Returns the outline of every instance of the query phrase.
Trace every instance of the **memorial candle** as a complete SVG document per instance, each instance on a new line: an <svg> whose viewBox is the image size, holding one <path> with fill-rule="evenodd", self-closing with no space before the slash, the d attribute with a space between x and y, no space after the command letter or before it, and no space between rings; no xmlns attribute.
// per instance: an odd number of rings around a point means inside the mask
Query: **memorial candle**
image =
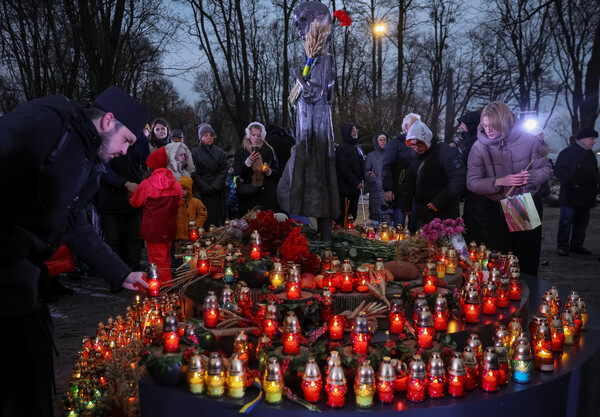
<svg viewBox="0 0 600 417"><path fill-rule="evenodd" d="M270 277L269 275L270 281L272 286L276 288L280 286L284 281L283 267L282 266L281 262L277 261L275 261L270 272Z"/></svg>
<svg viewBox="0 0 600 417"><path fill-rule="evenodd" d="M562 322L558 316L554 315L551 321L551 334L552 352L562 352L565 338Z"/></svg>
<svg viewBox="0 0 600 417"><path fill-rule="evenodd" d="M322 296L323 304L321 310L321 322L326 323L328 322L329 318L333 315L334 311L334 307L333 300L330 290L324 290Z"/></svg>
<svg viewBox="0 0 600 417"><path fill-rule="evenodd" d="M278 329L278 311L274 301L269 301L265 309L265 312L262 324L263 332L267 334L271 338L274 336Z"/></svg>
<svg viewBox="0 0 600 417"><path fill-rule="evenodd" d="M403 300L398 296L391 300L390 312L388 316L389 321L390 325L390 333L394 334L398 334L403 332L406 319L405 318L405 314Z"/></svg>
<svg viewBox="0 0 600 417"><path fill-rule="evenodd" d="M212 352L209 360L208 369L205 381L208 396L212 398L218 398L224 395L225 391L224 364L219 352Z"/></svg>
<svg viewBox="0 0 600 417"><path fill-rule="evenodd" d="M149 297L158 297L160 294L160 279L159 275L158 270L155 264L151 263L148 267L148 284L147 293Z"/></svg>
<svg viewBox="0 0 600 417"><path fill-rule="evenodd" d="M469 290L463 303L464 307L462 313L463 320L467 323L477 324L479 321L479 316L481 308L479 301L479 296L476 290Z"/></svg>
<svg viewBox="0 0 600 417"><path fill-rule="evenodd" d="M568 308L568 310L572 317L575 325L575 332L574 336L579 336L579 334L583 324L582 316L580 311L576 304L571 304Z"/></svg>
<svg viewBox="0 0 600 417"><path fill-rule="evenodd" d="M410 402L423 402L426 396L427 386L427 382L426 375L427 377L426 366L419 354L415 354L409 366L409 374L406 397Z"/></svg>
<svg viewBox="0 0 600 417"><path fill-rule="evenodd" d="M424 349L428 349L432 347L433 338L435 334L432 317L429 307L425 306L421 310L415 329L419 346Z"/></svg>
<svg viewBox="0 0 600 417"><path fill-rule="evenodd" d="M204 328L213 328L217 325L219 318L219 310L217 297L213 291L209 291L204 301L203 308Z"/></svg>
<svg viewBox="0 0 600 417"><path fill-rule="evenodd" d="M371 336L368 325L368 321L364 312L360 312L358 317L355 320L352 327L351 339L353 346L353 350L356 354L361 355L366 355L368 351L369 341L370 343Z"/></svg>
<svg viewBox="0 0 600 417"><path fill-rule="evenodd" d="M335 281L336 279L335 277L336 271L332 270L327 270L324 275L323 278L323 288L328 289L332 294L335 293L336 289Z"/></svg>
<svg viewBox="0 0 600 417"><path fill-rule="evenodd" d="M468 250L470 258L472 262L475 262L477 258L477 244L475 241L471 241L469 244Z"/></svg>
<svg viewBox="0 0 600 417"><path fill-rule="evenodd" d="M206 250L207 249L201 248L198 253L198 263L197 261L198 268L198 272L200 275L204 275L209 273L211 268L211 263Z"/></svg>
<svg viewBox="0 0 600 417"><path fill-rule="evenodd" d="M359 267L358 269L357 267L356 282L356 290L359 292L368 292L369 275L369 271L367 267Z"/></svg>
<svg viewBox="0 0 600 417"><path fill-rule="evenodd" d="M196 220L190 220L188 223L188 236L189 240L193 242L198 240L199 236L198 226L197 225L195 221Z"/></svg>
<svg viewBox="0 0 600 417"><path fill-rule="evenodd" d="M492 283L488 283L484 286L482 302L482 306L483 314L491 315L495 315L497 311L497 293L496 286Z"/></svg>
<svg viewBox="0 0 600 417"><path fill-rule="evenodd" d="M300 298L301 294L301 282L299 273L299 269L293 268L288 271L288 276L286 280L286 291L287 299L292 300L296 300Z"/></svg>
<svg viewBox="0 0 600 417"><path fill-rule="evenodd" d="M204 368L203 370L201 355L198 353L194 353L190 359L187 371L186 372L186 379L188 383L190 392L194 394L202 394L204 391Z"/></svg>
<svg viewBox="0 0 600 417"><path fill-rule="evenodd" d="M488 347L484 353L481 366L480 377L481 388L487 392L494 392L499 389L500 375L500 367L498 357L498 355L493 347Z"/></svg>
<svg viewBox="0 0 600 417"><path fill-rule="evenodd" d="M427 389L427 392L430 398L435 399L443 398L445 389L446 381L446 375L443 361L439 352L433 352L429 361L429 377Z"/></svg>
<svg viewBox="0 0 600 417"><path fill-rule="evenodd" d="M504 308L509 306L510 286L509 280L504 275L500 280L499 285L497 289L497 308Z"/></svg>
<svg viewBox="0 0 600 417"><path fill-rule="evenodd" d="M353 269L350 263L350 259L345 259L342 266L341 275L341 292L352 292L354 285L354 280Z"/></svg>
<svg viewBox="0 0 600 417"><path fill-rule="evenodd" d="M446 274L452 275L456 273L456 269L458 264L458 260L456 250L452 248L448 250L448 253L445 261L446 269Z"/></svg>
<svg viewBox="0 0 600 417"><path fill-rule="evenodd" d="M164 345L163 349L164 353L174 353L179 352L180 348L179 341L180 343L180 338L179 327L176 314L172 311L168 311L166 315L163 320L163 333L162 338Z"/></svg>
<svg viewBox="0 0 600 417"><path fill-rule="evenodd" d="M298 337L300 333L300 327L299 322L297 317L293 311L288 311L288 312L284 320L284 326L282 338L283 344L283 352L288 355L294 355L298 354L299 350L299 346Z"/></svg>
<svg viewBox="0 0 600 417"><path fill-rule="evenodd" d="M574 342L574 338L576 333L575 324L572 316L569 311L564 311L561 315L561 319L563 326L564 341L564 345L572 345Z"/></svg>
<svg viewBox="0 0 600 417"><path fill-rule="evenodd" d="M345 406L345 398L347 391L347 384L343 369L339 363L335 363L330 371L326 381L325 390L327 394L327 406L334 408L339 408Z"/></svg>
<svg viewBox="0 0 600 417"><path fill-rule="evenodd" d="M437 261L436 267L437 277L440 279L444 279L445 277L446 271L446 267L444 262L442 261Z"/></svg>
<svg viewBox="0 0 600 417"><path fill-rule="evenodd" d="M472 391L476 388L479 382L479 371L477 359L476 355L471 346L465 346L463 353L463 358L467 375L466 388L467 390Z"/></svg>
<svg viewBox="0 0 600 417"><path fill-rule="evenodd" d="M525 340L520 340L516 346L511 360L510 361L512 376L512 378L515 382L525 384L531 381L533 365L531 350L526 338Z"/></svg>
<svg viewBox="0 0 600 417"><path fill-rule="evenodd" d="M248 364L249 358L249 348L248 337L245 332L242 330L237 332L234 341L233 349L233 353L235 353L245 366Z"/></svg>
<svg viewBox="0 0 600 417"><path fill-rule="evenodd" d="M245 367L242 360L239 357L237 353L234 353L229 363L227 380L227 384L228 396L233 399L239 399L243 398L245 391L245 382L246 376Z"/></svg>
<svg viewBox="0 0 600 417"><path fill-rule="evenodd" d="M377 392L378 398L381 403L389 403L393 402L394 396L394 383L396 376L395 371L391 363L391 359L388 357L384 357L380 365L379 369L377 373Z"/></svg>
<svg viewBox="0 0 600 417"><path fill-rule="evenodd" d="M329 335L330 340L339 340L343 338L343 334L345 325L345 320L344 316L338 315L332 315L328 321Z"/></svg>
<svg viewBox="0 0 600 417"><path fill-rule="evenodd" d="M407 390L408 376L408 369L405 363L398 359L392 359L391 363L394 367L395 372L394 389L397 392L404 392Z"/></svg>
<svg viewBox="0 0 600 417"><path fill-rule="evenodd" d="M588 311L585 303L583 299L581 297L576 301L575 305L579 310L581 317L582 324L581 325L580 330L584 330L586 327L589 317Z"/></svg>
<svg viewBox="0 0 600 417"><path fill-rule="evenodd" d="M510 290L509 295L509 299L513 301L518 301L521 299L522 289L522 283L519 272L511 272L509 279Z"/></svg>
<svg viewBox="0 0 600 417"><path fill-rule="evenodd" d="M261 244L260 234L259 234L257 230L255 230L251 233L250 238L250 258L254 260L258 260L262 259Z"/></svg>
<svg viewBox="0 0 600 417"><path fill-rule="evenodd" d="M450 314L449 311L446 298L440 294L437 298L436 301L433 318L434 324L434 329L437 331L446 331L448 328L448 323Z"/></svg>
<svg viewBox="0 0 600 417"><path fill-rule="evenodd" d="M283 391L284 387L283 378L280 365L275 357L271 357L268 359L263 382L263 390L265 394L265 400L267 403L272 405L279 404L283 401Z"/></svg>
<svg viewBox="0 0 600 417"><path fill-rule="evenodd" d="M466 386L468 378L464 361L462 354L459 352L454 352L448 368L448 394L453 397L461 397L466 395L467 390Z"/></svg>
<svg viewBox="0 0 600 417"><path fill-rule="evenodd" d="M303 392L305 400L311 403L316 403L320 401L320 395L323 383L319 367L318 366L314 357L310 357L307 362L303 376L302 387Z"/></svg>
<svg viewBox="0 0 600 417"><path fill-rule="evenodd" d="M540 325L534 337L533 344L533 364L535 369L541 371L554 371L554 359L551 351L552 347L551 332L550 327L547 322L540 323Z"/></svg>
<svg viewBox="0 0 600 417"><path fill-rule="evenodd" d="M369 360L364 360L362 364L359 367L357 375L355 379L354 389L356 400L356 406L359 408L370 408L373 404L373 400L376 390L374 384L374 372Z"/></svg>
<svg viewBox="0 0 600 417"><path fill-rule="evenodd" d="M375 283L378 284L383 280L387 280L387 276L385 270L384 264L382 258L377 258L374 267L373 271L375 279Z"/></svg>
<svg viewBox="0 0 600 417"><path fill-rule="evenodd" d="M499 340L495 342L495 348L498 355L498 360L500 368L500 375L499 384L504 385L508 384L509 375L510 371L509 363L508 352L503 342Z"/></svg>

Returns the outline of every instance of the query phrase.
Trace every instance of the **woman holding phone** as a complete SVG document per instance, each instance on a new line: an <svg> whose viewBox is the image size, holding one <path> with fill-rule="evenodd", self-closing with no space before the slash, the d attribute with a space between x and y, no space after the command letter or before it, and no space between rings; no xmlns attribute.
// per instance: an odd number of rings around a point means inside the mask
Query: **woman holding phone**
<svg viewBox="0 0 600 417"><path fill-rule="evenodd" d="M236 187L238 198L240 218L255 207L259 207L262 210L278 210L276 193L278 173L278 165L274 150L269 144L265 142L266 130L260 122L252 122L246 128L242 145L236 152L233 166L236 179Z"/></svg>

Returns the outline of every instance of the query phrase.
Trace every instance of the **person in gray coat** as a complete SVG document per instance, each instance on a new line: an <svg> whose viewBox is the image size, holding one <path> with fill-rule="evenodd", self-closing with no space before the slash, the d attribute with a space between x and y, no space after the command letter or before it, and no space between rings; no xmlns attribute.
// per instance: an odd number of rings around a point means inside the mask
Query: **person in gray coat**
<svg viewBox="0 0 600 417"><path fill-rule="evenodd" d="M366 182L369 187L369 218L373 227L377 227L379 223L384 221L389 223L392 219L393 209L389 208L382 210L382 206L384 202L384 191L382 183L382 168L384 156L384 150L388 142L388 138L387 134L383 132L378 132L372 139L374 150L367 155L365 165L365 173L364 177Z"/></svg>

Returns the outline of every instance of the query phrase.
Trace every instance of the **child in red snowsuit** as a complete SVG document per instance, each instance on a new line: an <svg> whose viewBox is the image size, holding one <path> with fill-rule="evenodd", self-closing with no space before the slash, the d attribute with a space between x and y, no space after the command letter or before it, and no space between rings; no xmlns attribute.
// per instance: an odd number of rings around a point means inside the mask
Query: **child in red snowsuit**
<svg viewBox="0 0 600 417"><path fill-rule="evenodd" d="M157 266L163 287L172 283L171 271L170 250L171 243L175 237L177 229L177 217L178 209L182 202L182 188L175 178L171 170L167 168L168 159L165 149L161 147L149 155L146 161L147 167L153 171L151 176L141 182L130 199L130 204L134 207L143 207L143 214L141 228L141 236L146 242L149 261Z"/></svg>

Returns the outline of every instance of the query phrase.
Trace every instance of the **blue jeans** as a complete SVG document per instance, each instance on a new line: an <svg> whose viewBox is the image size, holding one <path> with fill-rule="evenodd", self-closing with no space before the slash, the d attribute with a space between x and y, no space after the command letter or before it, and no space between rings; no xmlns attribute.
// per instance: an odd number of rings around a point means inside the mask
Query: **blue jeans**
<svg viewBox="0 0 600 417"><path fill-rule="evenodd" d="M557 245L558 249L568 250L574 248L582 248L585 237L585 231L589 222L590 214L590 207L578 207L560 206L560 215L558 232L557 237Z"/></svg>

